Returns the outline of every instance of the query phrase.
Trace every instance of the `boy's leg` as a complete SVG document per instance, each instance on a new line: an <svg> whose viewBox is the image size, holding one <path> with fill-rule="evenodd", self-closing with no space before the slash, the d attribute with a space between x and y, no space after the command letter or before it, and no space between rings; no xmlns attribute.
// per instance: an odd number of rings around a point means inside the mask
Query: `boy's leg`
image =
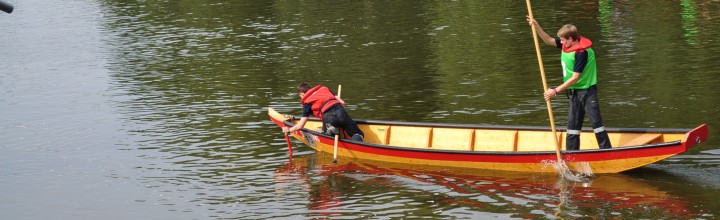
<svg viewBox="0 0 720 220"><path fill-rule="evenodd" d="M329 135L333 135L340 134L339 127L340 121L334 112L327 111L323 116L323 120L322 118L323 124L322 128L324 133Z"/></svg>
<svg viewBox="0 0 720 220"><path fill-rule="evenodd" d="M582 91L573 91L570 100L566 138L566 150L580 150L580 134L582 127L584 117L585 113L581 100L583 96Z"/></svg>
<svg viewBox="0 0 720 220"><path fill-rule="evenodd" d="M600 107L597 96L597 90L595 86L588 88L587 100L586 98L585 103L585 109L591 122L598 144L600 149L607 149L612 148L607 132L605 129L600 112Z"/></svg>
<svg viewBox="0 0 720 220"><path fill-rule="evenodd" d="M363 141L364 137L364 133L360 130L356 123L347 113L344 109L344 108L338 111L337 110L337 114L338 118L342 124L342 128L348 133L352 140L359 141Z"/></svg>

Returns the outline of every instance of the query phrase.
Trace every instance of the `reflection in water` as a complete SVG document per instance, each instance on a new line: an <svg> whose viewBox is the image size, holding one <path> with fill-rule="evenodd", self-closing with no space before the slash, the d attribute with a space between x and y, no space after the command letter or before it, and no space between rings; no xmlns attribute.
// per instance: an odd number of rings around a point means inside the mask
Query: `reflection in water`
<svg viewBox="0 0 720 220"><path fill-rule="evenodd" d="M691 0L681 0L680 3L682 7L681 15L682 27L685 31L684 37L687 44L692 45L697 44L695 38L698 32L697 28L695 24L697 17L697 12L695 3Z"/></svg>
<svg viewBox="0 0 720 220"><path fill-rule="evenodd" d="M431 203L427 211L437 217L486 216L502 216L510 218L579 218L588 217L611 218L682 218L697 217L697 213L690 213L686 197L674 195L648 183L622 174L612 175L602 175L587 183L576 183L559 179L552 175L469 170L455 170L432 167L424 167L366 161L339 161L339 164L332 164L332 155L321 153L314 155L293 158L291 162L276 170L274 183L277 196L287 198L288 194L302 193L307 195L306 202L309 212L307 217L333 217L367 215L366 211L351 212L353 205L364 205L366 209L392 216L396 215L409 218L423 217L422 212L412 208L422 204Z"/></svg>

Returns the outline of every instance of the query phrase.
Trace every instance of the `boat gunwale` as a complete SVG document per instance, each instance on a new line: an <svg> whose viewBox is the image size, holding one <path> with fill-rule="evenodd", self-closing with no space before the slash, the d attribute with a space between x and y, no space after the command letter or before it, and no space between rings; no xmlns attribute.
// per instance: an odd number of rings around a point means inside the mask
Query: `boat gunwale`
<svg viewBox="0 0 720 220"><path fill-rule="evenodd" d="M372 120L354 120L359 124L388 125L411 126L417 126L439 128L457 128L480 129L511 130L543 131L549 131L552 129L548 126L534 126L512 125L502 125L480 124L458 124L444 123L422 122L408 122L394 121ZM693 129L689 128L606 128L604 129L608 132L633 133L686 133ZM581 131L593 131L593 129L585 126ZM556 128L557 131L566 131L566 128ZM314 119L319 121L319 119Z"/></svg>
<svg viewBox="0 0 720 220"><path fill-rule="evenodd" d="M512 130L541 131L549 131L552 129L548 126L535 126L513 125L502 125L480 124L459 124L447 123L425 122L413 122L397 121L375 120L355 119L354 121L358 124L379 125L414 126L440 128L455 128L478 129ZM692 130L694 128L617 128L607 127L604 129L608 132L631 133L669 133L684 134ZM593 129L589 127L583 127L581 131L593 131ZM321 121L320 119L313 117L309 117L309 121ZM290 116L289 120L300 120L295 116ZM566 131L566 128L556 128L556 131Z"/></svg>
<svg viewBox="0 0 720 220"><path fill-rule="evenodd" d="M348 139L341 139L338 141L363 146L393 150L413 152L436 153L461 154L472 155L496 155L519 156L523 155L527 156L540 155L554 155L556 151L480 151L458 150L435 149L431 148L417 148L389 145L385 145L373 143L355 141ZM682 141L678 140L674 141L652 144L631 146L626 146L607 149L589 149L572 151L562 150L563 154L574 155L580 154L599 153L615 152L633 150L640 150L650 148L656 148L682 145ZM312 133L314 135L320 136L330 140L334 137L323 133L305 128L301 131ZM293 127L294 123L287 121L283 121L285 125Z"/></svg>

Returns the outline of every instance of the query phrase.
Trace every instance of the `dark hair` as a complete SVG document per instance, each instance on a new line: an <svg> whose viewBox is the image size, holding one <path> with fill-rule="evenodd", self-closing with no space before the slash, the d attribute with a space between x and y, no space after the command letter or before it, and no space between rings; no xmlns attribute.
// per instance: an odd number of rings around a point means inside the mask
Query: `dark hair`
<svg viewBox="0 0 720 220"><path fill-rule="evenodd" d="M309 90L311 89L311 88L308 83L304 82L303 82L299 84L298 83L297 88L299 93L305 93Z"/></svg>

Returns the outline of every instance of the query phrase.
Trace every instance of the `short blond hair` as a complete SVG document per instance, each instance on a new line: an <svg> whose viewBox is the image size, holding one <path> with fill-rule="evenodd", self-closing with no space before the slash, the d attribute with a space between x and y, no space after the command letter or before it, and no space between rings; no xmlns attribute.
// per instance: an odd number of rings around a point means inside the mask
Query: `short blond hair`
<svg viewBox="0 0 720 220"><path fill-rule="evenodd" d="M578 40L579 39L579 35L576 26L575 26L571 24L566 24L558 30L558 34L557 32L558 37L562 38L566 38L570 37L574 40Z"/></svg>

